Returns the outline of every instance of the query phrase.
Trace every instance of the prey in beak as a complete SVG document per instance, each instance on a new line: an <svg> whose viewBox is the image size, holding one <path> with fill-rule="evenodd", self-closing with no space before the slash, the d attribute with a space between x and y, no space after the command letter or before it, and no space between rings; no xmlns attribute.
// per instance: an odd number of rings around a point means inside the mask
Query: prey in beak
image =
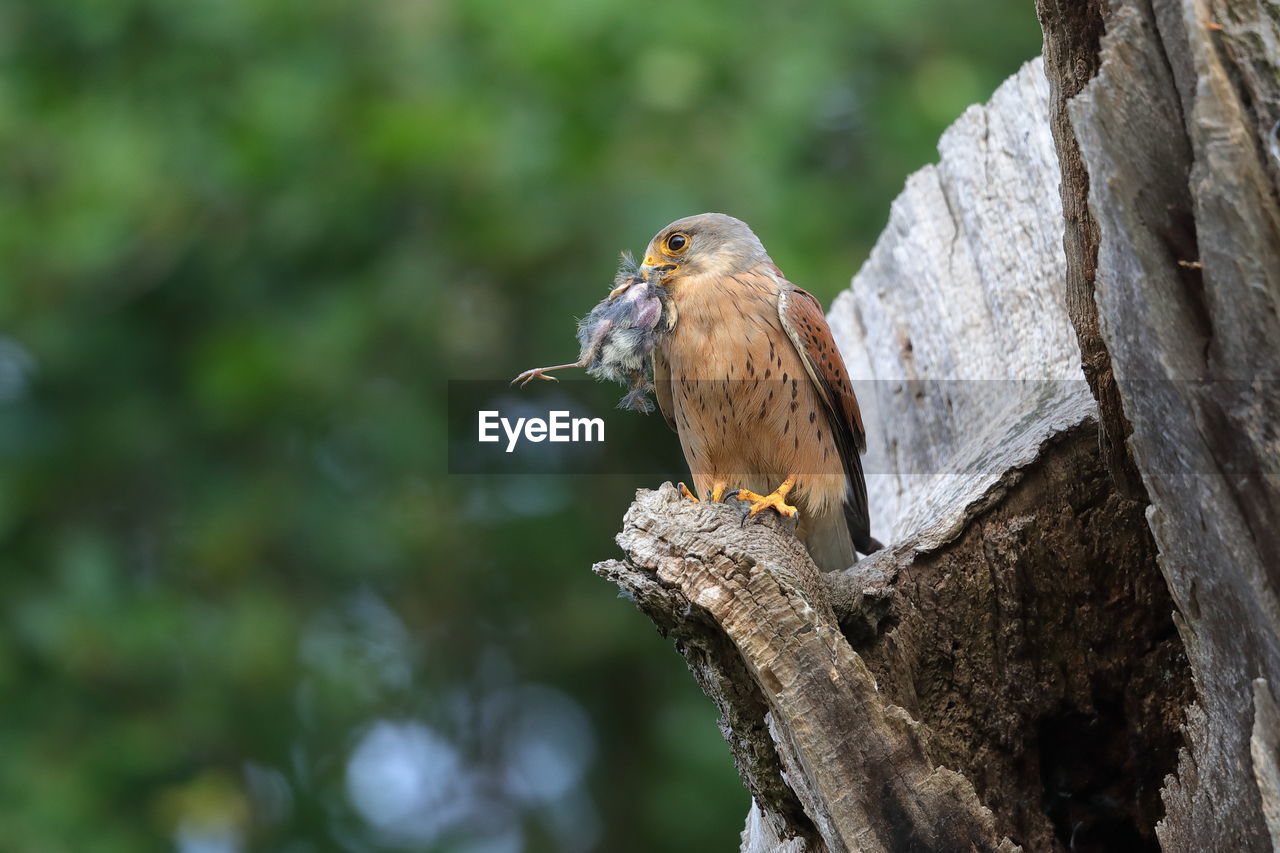
<svg viewBox="0 0 1280 853"><path fill-rule="evenodd" d="M639 269L640 275L647 279L651 279L656 275L659 279L677 268L677 264L671 263L656 259L651 256L646 256Z"/></svg>
<svg viewBox="0 0 1280 853"><path fill-rule="evenodd" d="M615 381L629 386L629 391L618 406L648 413L654 407L647 395L652 389L650 378L650 357L658 342L674 324L674 308L659 281L674 265L637 265L630 254L625 253L612 290L579 324L577 337L581 346L579 360L574 363L527 370L512 380L524 386L534 378L555 381L552 371L575 367L585 368L591 377Z"/></svg>
<svg viewBox="0 0 1280 853"><path fill-rule="evenodd" d="M623 266L615 280L616 285L607 298L611 300L622 294L634 283L646 283L657 288L663 285L662 280L665 274L675 269L676 265L657 261L650 256L646 257L639 267L635 266L633 258L627 253L623 253Z"/></svg>

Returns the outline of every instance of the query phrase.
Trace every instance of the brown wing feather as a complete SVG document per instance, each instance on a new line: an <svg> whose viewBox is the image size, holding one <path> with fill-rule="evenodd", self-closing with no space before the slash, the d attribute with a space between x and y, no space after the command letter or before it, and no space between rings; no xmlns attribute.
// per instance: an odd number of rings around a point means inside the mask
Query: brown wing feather
<svg viewBox="0 0 1280 853"><path fill-rule="evenodd" d="M779 293L779 315L785 330L801 357L812 381L824 403L839 447L849 484L845 508L847 523L856 549L865 554L877 549L879 545L870 535L865 481L860 455L866 448L865 433L859 406L845 366L818 300L807 292L783 280Z"/></svg>
<svg viewBox="0 0 1280 853"><path fill-rule="evenodd" d="M845 366L817 298L802 289L788 283L780 295L780 309L784 326L804 361L811 377L829 409L849 432L855 446L860 452L865 450L865 432L859 406Z"/></svg>

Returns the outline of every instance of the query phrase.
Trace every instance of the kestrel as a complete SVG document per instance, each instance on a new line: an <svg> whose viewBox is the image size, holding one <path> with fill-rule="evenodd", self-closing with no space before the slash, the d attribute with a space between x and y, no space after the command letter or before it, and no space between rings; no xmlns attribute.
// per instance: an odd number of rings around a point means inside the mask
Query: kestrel
<svg viewBox="0 0 1280 853"><path fill-rule="evenodd" d="M857 399L817 298L788 282L746 223L723 214L707 213L681 219L660 230L648 244L637 280L662 290L662 320L652 325L663 333L651 338L654 392L667 423L676 431L698 493L717 501L731 497L750 502L749 516L771 508L787 516L798 516L796 533L820 569L830 571L846 568L856 560L855 551L868 554L882 547L870 536L866 490L860 455L865 448L865 434ZM547 378L545 368L524 373L518 379ZM575 366L584 366L590 360L585 354ZM699 499L681 484L685 496Z"/></svg>

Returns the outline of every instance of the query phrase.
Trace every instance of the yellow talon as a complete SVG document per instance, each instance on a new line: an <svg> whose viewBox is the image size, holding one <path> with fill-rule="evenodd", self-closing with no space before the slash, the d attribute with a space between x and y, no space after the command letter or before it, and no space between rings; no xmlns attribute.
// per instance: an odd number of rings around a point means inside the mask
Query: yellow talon
<svg viewBox="0 0 1280 853"><path fill-rule="evenodd" d="M725 483L721 481L715 483L712 489L707 491L706 495L708 500L714 502L720 502L723 498L726 487ZM680 494L684 497L696 502L701 502L694 492L689 489L683 482L677 483Z"/></svg>
<svg viewBox="0 0 1280 853"><path fill-rule="evenodd" d="M747 517L753 517L765 509L771 507L783 516L794 517L798 514L797 508L785 502L785 498L795 484L795 475L790 475L784 481L771 495L760 495L746 489L740 489L736 495L739 500L753 502Z"/></svg>

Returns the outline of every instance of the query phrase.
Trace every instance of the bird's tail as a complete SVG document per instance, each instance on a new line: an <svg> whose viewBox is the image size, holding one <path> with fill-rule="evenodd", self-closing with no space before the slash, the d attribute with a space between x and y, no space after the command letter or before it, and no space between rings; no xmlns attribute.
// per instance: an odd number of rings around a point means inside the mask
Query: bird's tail
<svg viewBox="0 0 1280 853"><path fill-rule="evenodd" d="M840 511L835 511L813 519L802 539L812 559L819 569L824 572L839 571L847 568L855 562L854 544L844 517Z"/></svg>
<svg viewBox="0 0 1280 853"><path fill-rule="evenodd" d="M868 499L860 454L858 448L845 446L842 450L847 480L847 489L844 502L843 513L848 534L856 551L867 556L881 549L883 545L870 534Z"/></svg>

